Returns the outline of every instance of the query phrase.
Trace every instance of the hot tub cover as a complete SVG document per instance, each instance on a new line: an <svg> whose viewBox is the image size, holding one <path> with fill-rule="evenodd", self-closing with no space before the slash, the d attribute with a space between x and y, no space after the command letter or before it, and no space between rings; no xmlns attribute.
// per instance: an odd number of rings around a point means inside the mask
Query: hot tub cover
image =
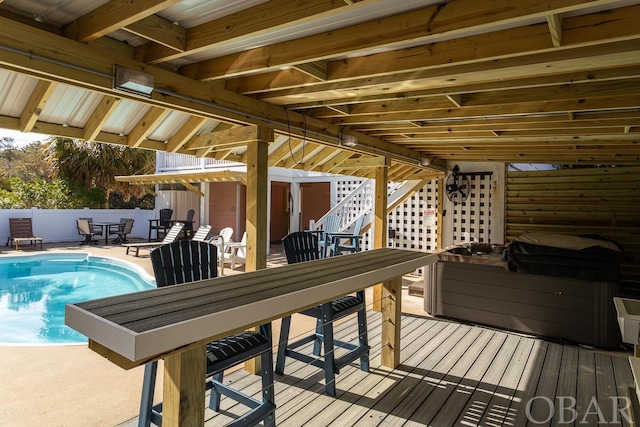
<svg viewBox="0 0 640 427"><path fill-rule="evenodd" d="M620 263L629 260L629 255L615 242L595 236L579 236L550 233L526 233L514 239L505 252L505 256L509 270L518 272L593 281L614 282L620 282Z"/></svg>

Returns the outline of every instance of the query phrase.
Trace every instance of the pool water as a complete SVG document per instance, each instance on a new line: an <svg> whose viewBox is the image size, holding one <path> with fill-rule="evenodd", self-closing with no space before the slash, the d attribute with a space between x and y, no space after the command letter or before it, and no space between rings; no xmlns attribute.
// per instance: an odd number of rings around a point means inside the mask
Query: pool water
<svg viewBox="0 0 640 427"><path fill-rule="evenodd" d="M9 344L52 344L87 343L87 337L66 326L64 322L65 305L78 302L156 288L153 278L138 266L114 259L90 256L86 254L43 254L30 256L0 257L0 343Z"/></svg>

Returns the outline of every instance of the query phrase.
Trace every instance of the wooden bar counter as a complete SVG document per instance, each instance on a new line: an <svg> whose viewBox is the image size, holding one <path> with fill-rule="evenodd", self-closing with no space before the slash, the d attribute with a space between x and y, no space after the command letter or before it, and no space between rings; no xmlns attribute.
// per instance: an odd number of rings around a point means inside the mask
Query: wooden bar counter
<svg viewBox="0 0 640 427"><path fill-rule="evenodd" d="M401 295L402 276L437 260L436 254L394 249L377 249L347 255L294 264L235 275L67 305L64 319L67 325L89 337L89 347L125 370L161 358L165 359L165 376L163 402L163 425L202 425L204 420L204 356L206 343L383 282L382 364L392 368L399 364Z"/></svg>

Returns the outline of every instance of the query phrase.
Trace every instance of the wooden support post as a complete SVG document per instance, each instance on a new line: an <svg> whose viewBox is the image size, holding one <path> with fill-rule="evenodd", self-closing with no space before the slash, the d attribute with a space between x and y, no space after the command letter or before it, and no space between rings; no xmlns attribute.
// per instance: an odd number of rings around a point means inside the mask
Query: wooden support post
<svg viewBox="0 0 640 427"><path fill-rule="evenodd" d="M272 129L257 127L257 140L249 143L247 147L247 180L246 203L247 256L245 268L246 272L266 268L267 250L267 217L268 209L267 205L268 183L268 143L273 140L274 133Z"/></svg>
<svg viewBox="0 0 640 427"><path fill-rule="evenodd" d="M388 231L386 217L387 219L388 189L388 167L385 166L375 167L375 199L374 208L373 231L374 229L373 243L374 249L382 248L386 248L387 244L387 235ZM373 303L372 310L379 312L382 310L382 297L383 299L382 284L373 286Z"/></svg>
<svg viewBox="0 0 640 427"><path fill-rule="evenodd" d="M268 188L268 144L273 141L274 137L273 129L257 127L257 140L248 143L246 156L247 172L246 213L246 221L247 239L245 272L267 268L267 234L268 224L267 220L268 212L267 200ZM260 357L245 362L245 370L256 375L261 374Z"/></svg>
<svg viewBox="0 0 640 427"><path fill-rule="evenodd" d="M203 426L204 422L205 370L206 372L205 355L206 350L204 345L167 356L164 361L163 417L163 426Z"/></svg>
<svg viewBox="0 0 640 427"><path fill-rule="evenodd" d="M382 365L391 368L395 368L399 365L400 361L401 305L402 277L401 275L382 284L382 338L382 346L381 361Z"/></svg>

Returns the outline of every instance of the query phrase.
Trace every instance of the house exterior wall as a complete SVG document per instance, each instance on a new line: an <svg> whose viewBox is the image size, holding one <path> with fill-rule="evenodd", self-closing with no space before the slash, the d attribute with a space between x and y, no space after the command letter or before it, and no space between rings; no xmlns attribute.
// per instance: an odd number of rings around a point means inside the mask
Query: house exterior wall
<svg viewBox="0 0 640 427"><path fill-rule="evenodd" d="M331 199L331 182L316 182L312 183L300 183L301 199L301 222L300 226L301 230L308 230L310 221L313 220L317 220L323 216L332 206Z"/></svg>
<svg viewBox="0 0 640 427"><path fill-rule="evenodd" d="M208 210L209 214L208 222L212 227L212 233L217 234L223 227L232 227L234 230L234 240L239 241L246 228L246 188L241 184L237 182L217 182L208 184L209 188Z"/></svg>
<svg viewBox="0 0 640 427"><path fill-rule="evenodd" d="M289 233L290 218L289 214L291 208L289 200L289 183L273 181L270 187L271 191L270 208L270 227L269 238L270 242L280 242L283 237Z"/></svg>
<svg viewBox="0 0 640 427"><path fill-rule="evenodd" d="M178 190L157 190L156 202L155 206L157 210L164 208L169 208L173 210L173 214L172 219L178 220L182 219L186 219L187 212L191 209L195 210L194 221L194 229L196 229L203 223L200 214L200 198L197 194L185 189Z"/></svg>
<svg viewBox="0 0 640 427"><path fill-rule="evenodd" d="M424 251L432 250L452 244L460 240L453 231L453 211L448 200L437 200L438 181L434 179L423 188L391 212L388 217L388 228L395 231L394 237L387 239L390 247ZM364 180L359 178L311 173L279 168L269 168L269 190L270 222L274 203L280 204L278 197L272 194L274 182L290 184L292 196L292 206L289 219L290 231L308 229L310 220L317 220L359 186ZM485 187L489 185L490 192L481 193L486 197L490 197L489 203L481 202L491 208L482 210L484 217L480 220L473 219L475 232L490 239L494 243L502 243L504 239L504 197L505 165L496 163L459 163L462 172L491 172L490 182L481 184ZM239 195L232 190L221 192L217 186L224 184L234 188L237 183L216 183L207 185L208 201L203 211L209 211L208 220L215 232L221 228L233 224L239 239L244 231L244 207L240 206L237 213L235 198ZM233 164L217 161L206 162L183 159L184 155L174 155L163 152L157 163L163 172L187 170L212 170L217 168L244 170L244 165ZM447 212L441 224L434 222L434 216L430 214L442 204ZM370 230L363 237L363 247L370 248ZM436 242L437 229L443 227L442 242ZM274 241L277 237L272 237L270 229L268 241ZM450 164L447 169L452 170L454 165ZM469 205L477 202L469 199ZM181 166L180 159L186 161ZM244 202L244 192L240 196ZM219 205L225 200L225 205Z"/></svg>

